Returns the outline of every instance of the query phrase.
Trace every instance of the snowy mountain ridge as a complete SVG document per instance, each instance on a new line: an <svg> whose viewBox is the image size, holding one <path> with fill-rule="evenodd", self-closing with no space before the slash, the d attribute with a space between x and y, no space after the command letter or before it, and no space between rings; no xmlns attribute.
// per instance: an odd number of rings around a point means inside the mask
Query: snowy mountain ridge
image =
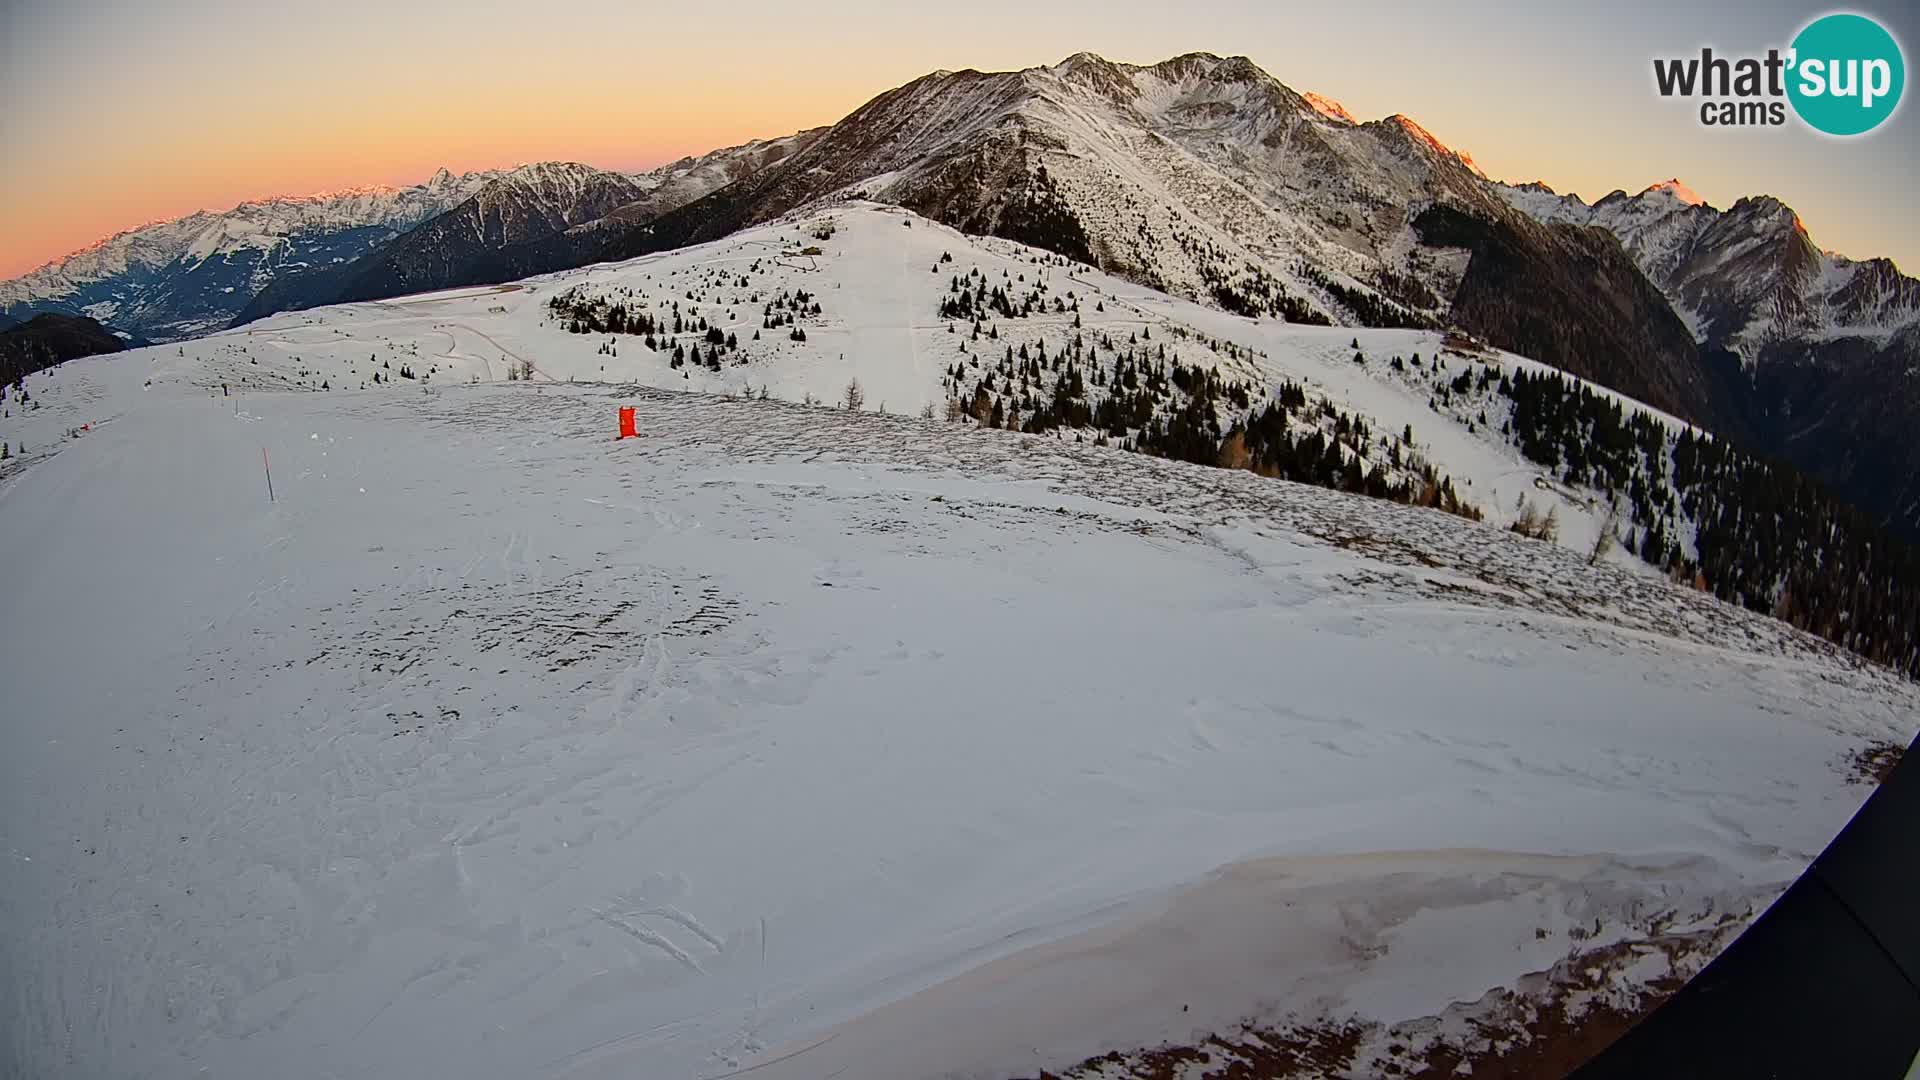
<svg viewBox="0 0 1920 1080"><path fill-rule="evenodd" d="M1525 1013L1567 971L1583 1007L1634 1010L1698 967L1796 877L1866 796L1857 763L1911 739L1920 697L1915 563L1791 470L1745 458L1676 414L1445 325L1523 305L1546 343L1596 323L1679 324L1636 261L1673 250L1684 186L1646 192L1640 255L1598 229L1549 226L1492 194L1470 160L1400 116L1362 124L1234 59L1197 54L1142 68L1082 54L1028 73L940 72L876 99L841 123L646 180L555 162L495 177L374 255L401 274L378 299L288 311L189 340L64 362L0 391L0 538L11 635L0 653L0 851L5 852L0 1057L30 1075L616 1077L903 1080L961 1075L1100 1075L1108 1051L1312 1029L1337 1034L1353 1075L1417 1075L1429 1050L1457 1074L1525 1040ZM448 290L409 292L482 252L579 253L618 257ZM613 438L619 409L638 410L639 438Z"/></svg>
<svg viewBox="0 0 1920 1080"><path fill-rule="evenodd" d="M1337 206L1320 179L1328 172L1361 176L1341 187L1371 206L1390 188L1403 209L1444 189L1472 201L1478 185L1465 160L1407 121L1355 125L1311 104L1244 59L1195 53L1147 66L1125 65L1083 52L1055 65L1011 72L937 71L872 100L775 166L673 216L612 242L594 257L615 259L677 243L696 242L777 217L811 201L857 194L902 205L958 227L1039 244L1185 296L1324 321L1355 321L1345 302L1320 281L1371 304L1376 290L1353 275L1374 278L1400 258L1353 231L1360 209ZM1424 260L1414 275L1449 285L1460 259ZM1291 141L1342 159L1337 169L1288 149ZM1442 301L1416 283L1412 299L1430 319ZM1483 212L1503 213L1504 203L1481 199Z"/></svg>
<svg viewBox="0 0 1920 1080"><path fill-rule="evenodd" d="M632 197L645 187L621 174L574 162L549 161L524 165L508 171L475 192L471 199L483 206L503 203L512 199L531 206L563 226L571 226L602 215L593 211L593 204L611 193L612 197Z"/></svg>
<svg viewBox="0 0 1920 1080"><path fill-rule="evenodd" d="M1575 194L1560 195L1543 185L1496 187L1513 205L1543 221L1602 227L1615 234L1651 280L1667 294L1705 342L1737 352L1751 366L1770 343L1805 338L1865 337L1883 341L1920 322L1920 282L1901 274L1889 259L1856 260L1816 247L1798 213L1771 196L1746 196L1724 210L1712 206L1677 179L1652 185L1634 196L1618 189L1589 206Z"/></svg>
<svg viewBox="0 0 1920 1080"><path fill-rule="evenodd" d="M487 184L468 199L353 261L321 272L291 276L275 282L248 300L231 322L238 326L276 312L480 283L508 281L537 271L594 262L591 251L607 237L631 229L783 159L817 133L805 131L777 139L759 140L672 162L643 174L622 174L575 163L549 162L517 169Z"/></svg>
<svg viewBox="0 0 1920 1080"><path fill-rule="evenodd" d="M443 167L422 184L399 188L382 185L356 186L304 195L277 196L245 201L225 211L202 210L178 218L158 220L110 235L14 279L0 282L0 305L12 306L30 299L55 298L89 283L137 269L154 270L176 261L202 261L213 256L234 254L249 248L269 248L285 243L288 236L303 231L330 231L372 225L402 228L434 214L504 174L502 170L473 171L456 177Z"/></svg>
<svg viewBox="0 0 1920 1080"><path fill-rule="evenodd" d="M1364 124L1324 95L1295 93L1245 58L1192 53L1151 65L1120 64L1083 51L1057 64L1014 72L935 72L876 99L841 123L869 134L808 164L834 178L808 198L859 191L949 220L962 213L991 228L1001 209L957 206L945 173L971 154L980 157L964 174L1007 177L1004 158L1015 147L1035 165L1047 159L1096 261L1197 299L1208 299L1222 285L1284 289L1306 311L1346 324L1365 321L1339 289L1404 307L1413 316L1443 320L1463 269L1459 255L1423 247L1408 226L1423 206L1440 201L1487 215L1510 203L1540 221L1603 225L1614 230L1693 327L1746 352L1768 335L1817 327L1888 334L1912 323L1920 298L1884 260L1857 262L1793 248L1797 220L1769 199L1703 237L1718 217L1688 190L1668 214L1641 196L1631 207L1620 192L1594 206L1536 189L1487 183L1471 156L1448 147L1404 113ZM154 337L177 337L185 323L163 326L124 288L100 296L103 280L245 255L251 272L217 287L257 292L277 271L261 254L289 245L292 235L375 226L397 233L450 208L502 176L529 182L547 163L455 177L445 171L410 189L369 188L257 202L129 230L0 286L0 312L28 314L28 305L60 302ZM625 209L564 222L602 231L640 223L793 156L829 130L822 128L688 158L628 176L644 192ZM388 238L377 236L346 251L317 252L295 268L346 262ZM926 115L901 121L882 114L924 107Z"/></svg>
<svg viewBox="0 0 1920 1080"><path fill-rule="evenodd" d="M461 228L482 246L526 239L535 220L542 231L560 231L605 220L639 221L695 198L783 156L809 136L809 132L722 149L636 174L622 174L577 163L549 161L455 175L443 167L421 184L398 188L376 185L246 201L226 211L201 211L124 230L0 285L0 312L19 319L41 310L83 312L113 326L155 340L174 340L224 328L260 293L276 282L348 265L415 228L478 199Z"/></svg>
<svg viewBox="0 0 1920 1080"><path fill-rule="evenodd" d="M334 298L353 299L380 297L462 283L464 267L494 251L556 235L631 205L646 194L647 187L622 174L571 162L546 162L518 167L488 182L466 200L341 269L354 277Z"/></svg>
<svg viewBox="0 0 1920 1080"><path fill-rule="evenodd" d="M287 272L347 262L462 201L501 175L500 171L470 172L457 177L443 168L425 182L404 188L366 187L311 195L250 200L223 212L204 211L118 233L16 279L0 283L0 310L19 317L42 310L83 312L115 327L161 341L221 328L257 291Z"/></svg>
<svg viewBox="0 0 1920 1080"><path fill-rule="evenodd" d="M665 211L685 204L777 162L805 146L827 128L819 127L780 137L751 140L741 145L719 149L700 156L688 156L644 172L628 174L646 193L635 203L620 208L600 221L589 223L588 227L644 221Z"/></svg>
<svg viewBox="0 0 1920 1080"><path fill-rule="evenodd" d="M1359 121L1340 103L1332 99L1314 92L1305 92L1302 96L1306 102L1327 117L1346 123L1358 125Z"/></svg>

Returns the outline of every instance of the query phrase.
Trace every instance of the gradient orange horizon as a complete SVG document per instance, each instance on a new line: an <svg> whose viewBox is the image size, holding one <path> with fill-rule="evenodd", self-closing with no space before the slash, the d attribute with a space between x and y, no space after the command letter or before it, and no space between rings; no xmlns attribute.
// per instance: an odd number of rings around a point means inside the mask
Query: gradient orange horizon
<svg viewBox="0 0 1920 1080"><path fill-rule="evenodd" d="M1920 227L1907 202L1920 140L1911 106L1891 122L1899 129L1847 144L1792 130L1713 132L1652 92L1648 58L1715 46L1764 50L1822 7L1766 1L1685 10L1644 2L1644 18L1623 18L1620 9L1562 11L1349 0L1335 10L1243 1L1166 8L1140 0L1030 4L977 0L965 10L901 8L874 0L794 6L766 0L737 0L723 8L579 0L562 7L493 2L339 0L324 7L220 0L151 4L114 0L0 4L0 145L0 277L12 277L135 225L258 198L374 184L417 184L441 166L458 172L555 158L627 170L836 121L873 96L937 68L1013 69L1055 62L1083 49L1142 64L1190 51L1246 54L1288 86L1338 99L1362 121L1404 112L1500 180L1538 180L1590 199L1677 176L1717 207L1748 194L1771 193L1796 207L1820 245L1858 257L1885 255L1920 268Z"/></svg>
<svg viewBox="0 0 1920 1080"><path fill-rule="evenodd" d="M0 279L15 277L79 252L117 234L204 211L223 212L243 203L278 197L304 197L363 187L404 187L422 183L441 167L458 174L549 160L577 161L608 169L636 171L771 134L758 131L720 134L717 143L708 138L662 139L628 145L554 144L543 139L502 140L500 145L453 146L438 154L399 154L384 160L373 159L363 146L344 147L337 153L287 153L245 160L243 167L210 175L190 161L162 158L139 162L143 180L136 186L111 183L76 189L70 184L59 198L30 219L16 220L7 213L4 246L0 248ZM0 200L14 194L0 185Z"/></svg>

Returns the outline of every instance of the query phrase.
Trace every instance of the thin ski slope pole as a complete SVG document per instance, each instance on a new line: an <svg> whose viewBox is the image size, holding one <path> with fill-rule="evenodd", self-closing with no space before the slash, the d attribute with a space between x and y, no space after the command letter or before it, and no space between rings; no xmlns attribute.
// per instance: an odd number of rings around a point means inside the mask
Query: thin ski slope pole
<svg viewBox="0 0 1920 1080"><path fill-rule="evenodd" d="M268 462L268 457L266 449L263 446L262 451L263 469L265 472L267 488L269 495L270 503L275 501L271 478L270 466Z"/></svg>

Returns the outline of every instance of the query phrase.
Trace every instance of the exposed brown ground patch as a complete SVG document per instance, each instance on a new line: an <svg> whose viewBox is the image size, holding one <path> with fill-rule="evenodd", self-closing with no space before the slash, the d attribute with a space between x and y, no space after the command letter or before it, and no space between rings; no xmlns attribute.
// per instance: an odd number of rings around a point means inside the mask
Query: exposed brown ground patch
<svg viewBox="0 0 1920 1080"><path fill-rule="evenodd" d="M1310 1078L1428 1080L1469 1075L1476 1080L1528 1080L1564 1076L1600 1052L1665 1001L1738 931L1740 920L1727 919L1707 928L1672 933L1658 926L1646 937L1573 953L1546 972L1524 977L1516 986L1493 990L1476 1003L1456 1005L1440 1015L1388 1025L1354 1019L1332 1019L1285 1026L1246 1025L1234 1032L1216 1034L1186 1046L1168 1046L1102 1055L1057 1073L1040 1073L1038 1080L1303 1080ZM1631 970L1658 955L1662 972L1648 977L1632 977Z"/></svg>
<svg viewBox="0 0 1920 1080"><path fill-rule="evenodd" d="M1885 782L1903 758L1906 747L1894 743L1887 742L1872 744L1855 752L1849 761L1850 779L1858 783L1877 785Z"/></svg>

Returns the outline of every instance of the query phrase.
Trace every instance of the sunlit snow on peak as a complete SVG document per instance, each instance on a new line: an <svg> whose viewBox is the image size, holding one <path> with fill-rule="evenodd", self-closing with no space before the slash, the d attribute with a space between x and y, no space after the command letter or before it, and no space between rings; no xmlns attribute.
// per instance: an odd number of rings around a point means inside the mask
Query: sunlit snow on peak
<svg viewBox="0 0 1920 1080"><path fill-rule="evenodd" d="M1650 186L1641 194L1663 193L1680 202L1690 205L1705 205L1705 200L1677 178L1673 178Z"/></svg>
<svg viewBox="0 0 1920 1080"><path fill-rule="evenodd" d="M1357 124L1358 122L1342 104L1332 99L1314 92L1306 92L1302 96L1306 103L1322 115L1332 120L1348 124Z"/></svg>

